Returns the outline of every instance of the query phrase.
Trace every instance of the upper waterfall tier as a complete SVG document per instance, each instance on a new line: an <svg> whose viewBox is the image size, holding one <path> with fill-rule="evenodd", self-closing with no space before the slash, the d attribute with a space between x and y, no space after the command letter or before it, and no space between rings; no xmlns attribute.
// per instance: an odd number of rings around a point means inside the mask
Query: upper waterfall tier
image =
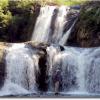
<svg viewBox="0 0 100 100"><path fill-rule="evenodd" d="M72 29L75 24L78 14L78 11L80 10L76 10L70 7L64 6L59 7L55 6L44 6L46 7L41 7L39 16L38 17L36 22L35 27L33 31L33 34L31 40L38 42L50 43L54 43L63 45L67 43L68 38L72 30Z"/></svg>

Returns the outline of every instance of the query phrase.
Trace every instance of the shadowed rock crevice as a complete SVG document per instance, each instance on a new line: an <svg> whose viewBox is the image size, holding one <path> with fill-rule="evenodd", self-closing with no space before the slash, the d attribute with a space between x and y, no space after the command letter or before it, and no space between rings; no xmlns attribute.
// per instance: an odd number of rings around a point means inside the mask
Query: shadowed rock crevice
<svg viewBox="0 0 100 100"><path fill-rule="evenodd" d="M2 50L2 51L0 50L1 53L0 53L0 90L3 87L5 81L5 78L6 78L6 61L5 61L5 56L6 56L5 50ZM1 54L2 53L2 54Z"/></svg>
<svg viewBox="0 0 100 100"><path fill-rule="evenodd" d="M36 73L36 82L38 86L38 89L41 91L47 91L48 87L47 78L48 80L47 69L47 63L46 65L47 61L47 55L45 51L42 51L45 53L41 55L38 56L40 56L39 61L39 65L38 63L39 67L39 72Z"/></svg>

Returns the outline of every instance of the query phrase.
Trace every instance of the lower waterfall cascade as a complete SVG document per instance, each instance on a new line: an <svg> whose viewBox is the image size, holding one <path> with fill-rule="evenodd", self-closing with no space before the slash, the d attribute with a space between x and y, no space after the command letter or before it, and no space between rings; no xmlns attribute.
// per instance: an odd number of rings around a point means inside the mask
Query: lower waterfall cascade
<svg viewBox="0 0 100 100"><path fill-rule="evenodd" d="M54 74L54 72L58 69L60 69L61 70L62 80L61 92L68 93L77 93L92 94L90 93L96 94L100 93L100 79L99 74L100 76L99 69L100 69L99 65L100 55L99 57L100 48L84 48L71 47L63 46L63 47L58 45L58 46L54 44L51 45L46 47L42 47L42 49L39 49L35 47L32 48L26 44L22 43L23 44L14 44L6 49L6 54L5 58L6 62L6 73L7 73L4 84L1 89L0 93L1 97L3 95L15 95L22 94L37 93L42 90L40 90L40 89L43 84L47 83L47 89L45 92L49 93L50 92L54 92L52 80L51 76L52 78ZM40 83L37 80L44 76L43 75L45 71L45 75L47 75L47 77L44 81L46 82ZM40 66L39 64L40 57L42 57L41 60L46 59L46 65L44 66L45 65ZM41 70L39 69L43 68L44 70L44 72ZM46 54L46 56L42 56ZM40 88L39 85L39 83L40 84ZM44 67L47 66L46 68Z"/></svg>

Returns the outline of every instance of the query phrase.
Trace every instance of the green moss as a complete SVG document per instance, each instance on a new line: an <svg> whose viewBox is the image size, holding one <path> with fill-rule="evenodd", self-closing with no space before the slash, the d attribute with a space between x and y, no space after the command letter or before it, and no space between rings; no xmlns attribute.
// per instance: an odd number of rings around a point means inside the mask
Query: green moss
<svg viewBox="0 0 100 100"><path fill-rule="evenodd" d="M86 0L56 0L57 3L61 5L69 5L67 6L78 5L83 4L85 1Z"/></svg>
<svg viewBox="0 0 100 100"><path fill-rule="evenodd" d="M84 4L82 3L86 2L86 0L42 0L38 1L42 3L39 4L45 5L49 3L55 4L58 5L68 5L69 6L73 5Z"/></svg>
<svg viewBox="0 0 100 100"><path fill-rule="evenodd" d="M8 5L8 1L10 0L0 0L0 9L3 9L7 7Z"/></svg>
<svg viewBox="0 0 100 100"><path fill-rule="evenodd" d="M90 8L86 10L83 9L80 14L80 21L81 19L82 23L80 23L85 25L85 27L90 28L92 28L98 25L100 25L100 8L98 7L93 7L95 8Z"/></svg>
<svg viewBox="0 0 100 100"><path fill-rule="evenodd" d="M82 47L87 47L100 46L100 40L99 36L100 28L100 2L98 1L94 1L92 2L88 2L84 5L83 6L80 12L80 14L78 18L78 20L75 26L75 29L73 35L74 33L74 44L76 41L76 44ZM71 42L73 40L70 40L70 44Z"/></svg>

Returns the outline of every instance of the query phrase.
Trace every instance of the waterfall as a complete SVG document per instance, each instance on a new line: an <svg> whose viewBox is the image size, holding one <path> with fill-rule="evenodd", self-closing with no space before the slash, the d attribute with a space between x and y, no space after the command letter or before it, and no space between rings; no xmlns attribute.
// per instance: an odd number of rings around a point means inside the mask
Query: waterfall
<svg viewBox="0 0 100 100"><path fill-rule="evenodd" d="M65 45L72 30L77 20L75 17L73 21L72 19L74 18L68 18L68 16L72 8L64 6L56 7L58 6L44 6L46 7L41 7L40 13L37 19L34 31L33 30L33 35L31 40L36 42L17 43L11 44L10 45L6 47L5 64L5 71L6 73L4 83L0 91L0 96L9 95L33 94L33 93L38 95L42 90L43 94L46 91L48 96L49 92L53 93L54 91L54 82L53 77L58 69L61 71L61 75L62 79L60 86L60 93L71 94L87 95L94 94L94 95L99 94L100 96L100 47L96 48L83 48L64 46ZM53 25L53 29L52 30L51 25ZM49 45L47 44L50 43Z"/></svg>
<svg viewBox="0 0 100 100"><path fill-rule="evenodd" d="M53 12L55 8L54 6L44 6L46 7L41 7L40 13L37 19L37 20L34 31L33 30L33 35L31 40L34 40L36 42L48 42L49 36L49 34L51 30L50 29L50 25L53 14Z"/></svg>
<svg viewBox="0 0 100 100"><path fill-rule="evenodd" d="M67 43L68 38L72 30L72 29L74 26L77 20L75 20L75 21L68 31L66 32L60 40L59 43L61 45L65 45L65 43Z"/></svg>
<svg viewBox="0 0 100 100"><path fill-rule="evenodd" d="M74 94L74 91L77 95L77 93L81 95L82 93L87 94L96 93L100 93L99 88L100 90L100 81L99 74L100 69L99 64L100 57L99 54L100 48L93 48L87 49L71 47L65 47L65 49L64 51L60 51L60 49L56 47L56 48L51 46L47 48L49 57L49 64L50 62L52 66L49 66L50 68L49 72L50 70L49 76L52 77L57 69L59 69L61 70L62 78L63 78L62 83L62 92L66 93L67 92ZM54 91L53 89L52 78L50 78L50 84L49 91ZM56 51L58 53L55 53ZM53 48L53 50L51 49ZM55 52L54 51L55 49Z"/></svg>
<svg viewBox="0 0 100 100"><path fill-rule="evenodd" d="M72 81L74 81L77 68L75 67L77 67L77 63L75 59L75 56L72 52L64 50L65 51L60 51L60 49L58 48L56 48L58 52L54 55L56 56L53 55L54 56L52 61L53 65L52 63L52 68L49 69L52 69L52 72L50 76L52 77L56 70L59 69L61 70L63 79L63 83L62 81L63 87L62 86L64 92L65 91L69 88L69 89L74 87L72 86ZM52 51L51 52L51 48L49 52L48 50L48 53L51 57L51 55L50 55ZM52 84L50 85L51 87L49 88L52 88ZM73 84L73 85L77 85L75 84ZM68 87L66 86L69 85Z"/></svg>
<svg viewBox="0 0 100 100"><path fill-rule="evenodd" d="M52 46L47 48L48 58L48 62L50 67L49 70L49 74L53 73L52 72L52 69L55 56L57 55L60 50L58 49L60 48L54 48L56 47Z"/></svg>
<svg viewBox="0 0 100 100"><path fill-rule="evenodd" d="M6 60L6 74L7 72L5 83L3 89L2 87L2 91L4 91L4 93L11 93L11 95L14 94L14 95L27 93L35 93L36 87L35 71L38 70L38 56L35 54L34 53L32 57L28 48L25 48L25 44L12 44L12 47L7 48L6 53L7 51Z"/></svg>
<svg viewBox="0 0 100 100"><path fill-rule="evenodd" d="M73 8L73 12L71 12L71 8L66 6L59 6L61 7L53 6L44 6L46 7L41 7L40 13L38 17L35 25L35 30L34 28L33 34L31 40L37 42L51 43L60 44L62 45L66 43L69 36L73 27L74 27L76 20L74 23L75 18L73 18L79 14L75 12ZM76 13L76 14L74 17L74 13ZM67 30L65 33L64 30ZM72 13L71 15L69 14ZM68 17L71 16L70 18Z"/></svg>
<svg viewBox="0 0 100 100"><path fill-rule="evenodd" d="M86 68L85 61L84 53L82 53L78 56L77 60L78 64L78 69L79 69L77 73L77 76L78 80L77 80L79 84L79 88L78 91L81 92L86 92L85 81L85 70L86 70L85 66ZM80 60L81 58L81 62Z"/></svg>
<svg viewBox="0 0 100 100"><path fill-rule="evenodd" d="M100 93L100 76L99 78L100 74L100 61L99 63L100 57L100 48L96 48L98 49L95 49L87 54L87 58L85 60L87 65L86 68L86 78L85 76L86 80L86 84L88 84L86 86L88 91L94 93L94 92L99 93Z"/></svg>
<svg viewBox="0 0 100 100"><path fill-rule="evenodd" d="M63 34L63 29L65 25L66 22L67 24L67 22L66 18L70 8L65 6L61 6L60 8L59 6L57 18L55 22L55 27L54 32L52 38L52 42L54 43L58 43Z"/></svg>
<svg viewBox="0 0 100 100"><path fill-rule="evenodd" d="M62 81L61 82L61 88L60 92L62 93L71 94L76 94L78 93L80 95L84 94L85 95L95 94L95 95L100 93L100 61L100 48L81 48L62 46L64 47L55 44L45 47L45 45L41 47L41 45L33 46L33 49L29 44L25 44L24 43L20 44L11 44L11 46L7 48L6 49L6 58L5 56L6 64L6 75L4 85L0 91L0 96L9 95L14 95L29 94L33 93L38 94L38 92L42 90L42 91L45 90L45 92L49 93L49 92L53 93L54 91L54 84L52 78L55 73L55 72L57 69L61 70Z"/></svg>

